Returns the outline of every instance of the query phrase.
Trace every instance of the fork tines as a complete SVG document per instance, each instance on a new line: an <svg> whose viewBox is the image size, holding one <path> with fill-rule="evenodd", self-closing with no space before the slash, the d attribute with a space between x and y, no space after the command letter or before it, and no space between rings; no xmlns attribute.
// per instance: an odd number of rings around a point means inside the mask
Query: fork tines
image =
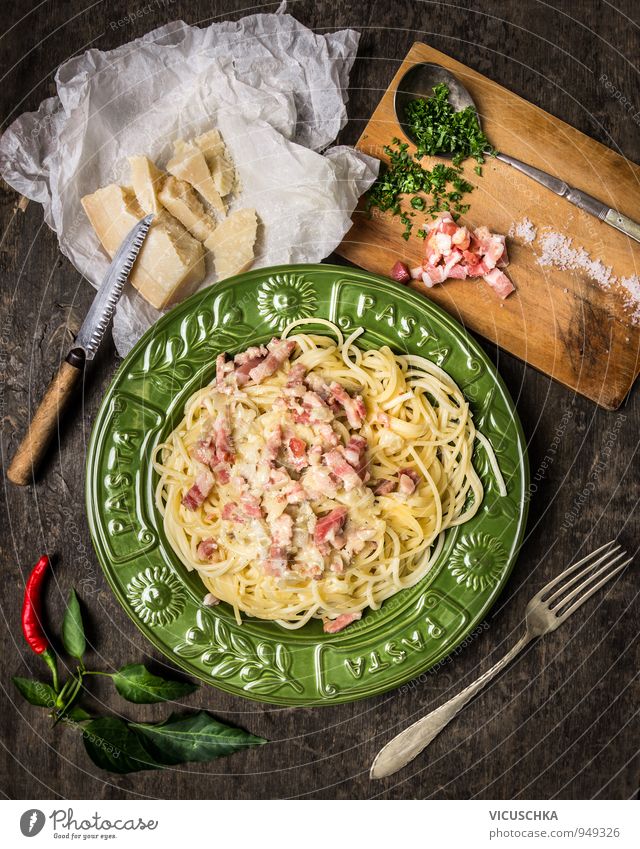
<svg viewBox="0 0 640 849"><path fill-rule="evenodd" d="M540 599L548 609L555 611L558 616L566 618L616 574L628 565L632 560L616 541L612 540L568 568L545 587L541 594ZM571 602L574 602L569 608L565 606Z"/></svg>

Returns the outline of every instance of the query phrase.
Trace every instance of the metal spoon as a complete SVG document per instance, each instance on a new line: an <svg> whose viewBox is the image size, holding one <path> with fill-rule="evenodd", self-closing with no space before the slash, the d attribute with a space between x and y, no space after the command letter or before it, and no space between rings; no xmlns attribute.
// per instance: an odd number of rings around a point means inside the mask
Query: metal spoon
<svg viewBox="0 0 640 849"><path fill-rule="evenodd" d="M440 83L446 84L449 90L449 101L457 112L469 106L474 110L480 122L476 107L469 93L453 74L445 68L435 63L418 63L410 68L401 79L394 96L394 105L397 119L405 135L415 144L418 140L413 136L407 117L407 108L410 102L417 99L423 99L432 95L434 86ZM632 238L640 243L640 225L636 222L588 194L545 172L506 154L498 152L496 158L525 174L550 190ZM451 154L441 154L447 158L451 158Z"/></svg>

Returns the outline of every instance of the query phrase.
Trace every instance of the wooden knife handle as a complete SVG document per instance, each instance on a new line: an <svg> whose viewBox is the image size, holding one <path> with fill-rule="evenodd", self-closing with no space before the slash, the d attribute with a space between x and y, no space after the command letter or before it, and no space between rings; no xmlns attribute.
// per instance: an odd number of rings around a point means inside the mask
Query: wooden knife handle
<svg viewBox="0 0 640 849"><path fill-rule="evenodd" d="M38 467L57 429L62 414L77 382L83 372L83 368L64 361L48 387L45 394L13 459L7 473L9 480L15 484L23 486L32 482Z"/></svg>

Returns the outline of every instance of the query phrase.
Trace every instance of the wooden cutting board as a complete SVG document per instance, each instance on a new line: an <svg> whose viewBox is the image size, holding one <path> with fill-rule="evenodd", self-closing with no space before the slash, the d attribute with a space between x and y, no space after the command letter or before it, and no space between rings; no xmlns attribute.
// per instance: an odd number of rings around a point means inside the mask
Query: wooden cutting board
<svg viewBox="0 0 640 849"><path fill-rule="evenodd" d="M507 235L513 224L528 218L537 229L538 238L531 245L516 236L507 240L511 263L506 270L518 292L501 302L483 281L450 281L429 290L418 282L415 286L467 326L538 369L608 409L618 408L640 371L640 327L633 324L630 310L625 307L625 294L617 283L605 291L584 272L539 265L540 237L546 228L572 238L574 248L583 247L593 259L600 259L618 279L640 274L640 245L499 161L488 161L480 178L473 171L474 162L465 163L465 177L477 187L468 197L472 206L462 221L474 227L484 223L493 231ZM428 61L448 67L470 91L489 139L499 149L548 172L589 193L634 219L640 219L640 167L466 66L419 42L410 50L356 145L361 151L384 159L383 147L401 133L393 108L394 91L401 77L414 63ZM366 216L362 202L354 216L354 224L336 253L369 271L387 275L396 260L401 259L412 265L420 264L425 246L417 237L402 239L403 225L391 214ZM420 226L420 217L415 217L414 231Z"/></svg>

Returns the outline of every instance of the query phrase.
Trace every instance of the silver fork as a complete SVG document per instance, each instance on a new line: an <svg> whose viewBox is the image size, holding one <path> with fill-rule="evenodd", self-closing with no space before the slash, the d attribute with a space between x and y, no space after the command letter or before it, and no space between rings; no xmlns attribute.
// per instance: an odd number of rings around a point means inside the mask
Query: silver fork
<svg viewBox="0 0 640 849"><path fill-rule="evenodd" d="M505 656L474 682L454 697L400 733L382 748L372 763L369 778L378 779L394 774L421 753L429 744L475 695L479 692L533 640L556 629L563 623L586 601L608 581L628 565L633 559L613 540L571 566L550 582L531 599L526 609L526 633Z"/></svg>

